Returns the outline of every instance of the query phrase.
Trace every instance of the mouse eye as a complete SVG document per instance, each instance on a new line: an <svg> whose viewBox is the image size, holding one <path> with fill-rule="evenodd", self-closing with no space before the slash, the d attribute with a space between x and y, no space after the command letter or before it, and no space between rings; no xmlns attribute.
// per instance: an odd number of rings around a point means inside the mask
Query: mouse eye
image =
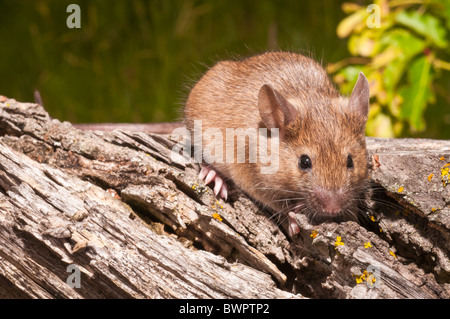
<svg viewBox="0 0 450 319"><path fill-rule="evenodd" d="M301 170L306 171L310 170L312 166L312 163L310 157L307 155L304 154L300 156L299 160L298 165Z"/></svg>
<svg viewBox="0 0 450 319"><path fill-rule="evenodd" d="M350 153L347 158L347 168L349 169L353 169L354 167L353 158L352 160L352 156Z"/></svg>

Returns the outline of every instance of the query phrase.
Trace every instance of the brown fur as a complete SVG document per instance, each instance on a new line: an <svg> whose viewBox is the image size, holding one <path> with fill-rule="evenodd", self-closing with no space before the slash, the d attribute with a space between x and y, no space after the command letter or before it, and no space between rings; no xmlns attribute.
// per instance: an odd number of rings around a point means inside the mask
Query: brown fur
<svg viewBox="0 0 450 319"><path fill-rule="evenodd" d="M272 52L256 56L237 62L228 61L220 62L210 69L200 80L191 91L184 112L186 126L193 134L194 120L202 120L203 131L209 128L219 128L225 137L225 128L253 128L264 127L258 104L258 95L263 85L267 84L288 101L298 112L298 117L291 121L283 130L280 146L279 168L277 174L265 175L260 173L261 163L214 163L213 167L255 199L273 209L282 213L292 210L306 213L316 220L340 218L344 215L356 216L358 203L363 192L367 178L367 156L364 133L367 114L361 114L349 106L349 99L340 96L325 71L317 62L300 54L281 52ZM333 192L341 189L342 213L338 216L328 216L323 211L319 196L321 189ZM303 153L311 157L313 164L311 171L305 172L299 169L298 160ZM355 169L349 170L346 165L348 153L352 155ZM368 102L368 96L362 94L362 100ZM361 103L359 95L353 104ZM203 146L213 140L203 140Z"/></svg>

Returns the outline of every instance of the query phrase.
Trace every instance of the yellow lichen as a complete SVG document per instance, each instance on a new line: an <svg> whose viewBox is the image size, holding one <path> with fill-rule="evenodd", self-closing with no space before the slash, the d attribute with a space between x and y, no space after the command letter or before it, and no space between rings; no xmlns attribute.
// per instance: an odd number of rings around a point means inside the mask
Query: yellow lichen
<svg viewBox="0 0 450 319"><path fill-rule="evenodd" d="M390 250L389 251L390 255L392 255L396 260L397 258L397 257L395 253Z"/></svg>
<svg viewBox="0 0 450 319"><path fill-rule="evenodd" d="M432 181L431 180L434 175L432 172L428 177L428 181Z"/></svg>
<svg viewBox="0 0 450 319"><path fill-rule="evenodd" d="M219 216L221 215L217 213L214 213L213 212L212 217L220 222L223 220L221 216Z"/></svg>
<svg viewBox="0 0 450 319"><path fill-rule="evenodd" d="M360 283L366 282L370 284L370 285L374 285L376 281L376 279L373 273L367 272L366 270L360 275L355 275L355 279L357 284L362 284Z"/></svg>
<svg viewBox="0 0 450 319"><path fill-rule="evenodd" d="M341 236L337 236L336 241L334 245L335 245L335 249L337 249L338 246L342 246L344 245L344 241L343 243Z"/></svg>
<svg viewBox="0 0 450 319"><path fill-rule="evenodd" d="M364 248L371 248L372 246L369 240L368 242L364 243Z"/></svg>
<svg viewBox="0 0 450 319"><path fill-rule="evenodd" d="M374 285L376 281L376 277L371 273L369 273L369 275L367 277L366 282L367 282L372 286Z"/></svg>
<svg viewBox="0 0 450 319"><path fill-rule="evenodd" d="M443 184L444 187L448 184L450 183L450 163L448 163L443 167L441 169L441 180Z"/></svg>
<svg viewBox="0 0 450 319"><path fill-rule="evenodd" d="M398 190L399 193L402 193L404 189L403 185L402 187L399 187Z"/></svg>
<svg viewBox="0 0 450 319"><path fill-rule="evenodd" d="M221 205L219 201L216 200L216 205L222 209L223 209L223 205Z"/></svg>
<svg viewBox="0 0 450 319"><path fill-rule="evenodd" d="M317 237L318 233L316 230L313 230L311 233L310 237L314 238L313 239Z"/></svg>

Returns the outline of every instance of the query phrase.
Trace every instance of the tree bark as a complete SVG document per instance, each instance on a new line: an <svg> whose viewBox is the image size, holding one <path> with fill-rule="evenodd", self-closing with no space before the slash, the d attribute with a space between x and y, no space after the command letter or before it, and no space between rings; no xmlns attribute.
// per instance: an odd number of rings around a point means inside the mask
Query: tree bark
<svg viewBox="0 0 450 319"><path fill-rule="evenodd" d="M217 200L209 187L197 178L198 165L170 155L175 143L170 136L123 130L107 132L78 130L69 123L52 119L40 105L20 102L2 97L0 105L0 297L17 298L335 298L450 298L449 230L450 226L450 189L446 165L450 160L450 141L399 139L367 139L371 165L372 197L368 222L360 224L354 222L311 224L300 215L300 234L290 239L274 218L239 190L232 187L228 201ZM75 284L73 268L80 271L79 289Z"/></svg>

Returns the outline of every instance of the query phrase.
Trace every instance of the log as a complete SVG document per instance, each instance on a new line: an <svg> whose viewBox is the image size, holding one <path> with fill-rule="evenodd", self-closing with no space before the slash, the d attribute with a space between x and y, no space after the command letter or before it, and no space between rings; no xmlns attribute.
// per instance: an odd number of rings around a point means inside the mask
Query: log
<svg viewBox="0 0 450 319"><path fill-rule="evenodd" d="M367 138L371 169L371 200L366 222L325 223L312 226L303 216L299 216L300 232L296 238L289 238L276 219L240 190L231 188L228 201L217 200L211 189L198 179L198 166L193 160L171 155L175 142L171 136L126 130L101 131L79 130L70 123L51 118L41 105L24 103L3 97L0 105L0 297L13 298L450 298L449 230L450 208L447 164L450 160L450 142L434 140L388 139Z"/></svg>

